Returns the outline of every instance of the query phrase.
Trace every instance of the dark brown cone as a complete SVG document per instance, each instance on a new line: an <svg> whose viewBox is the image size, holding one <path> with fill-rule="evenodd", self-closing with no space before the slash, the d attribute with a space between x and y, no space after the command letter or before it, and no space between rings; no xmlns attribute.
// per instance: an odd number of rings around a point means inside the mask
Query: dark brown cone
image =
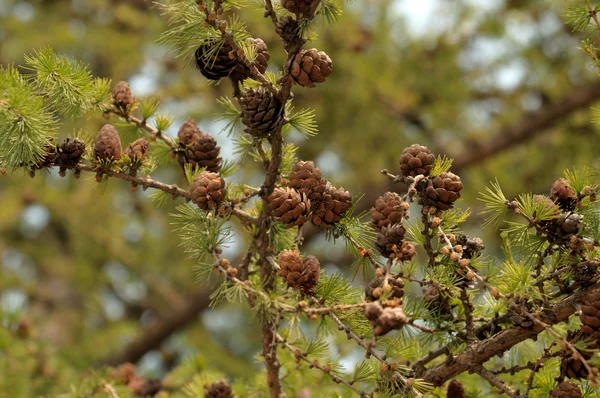
<svg viewBox="0 0 600 398"><path fill-rule="evenodd" d="M561 366L561 376L566 377L573 379L586 379L589 374L583 362L579 359L575 359L571 356L567 356L562 359ZM587 360L592 356L589 353L581 352L581 355Z"/></svg>
<svg viewBox="0 0 600 398"><path fill-rule="evenodd" d="M551 199L562 209L565 211L569 211L574 209L577 201L577 194L568 184L568 180L562 178L555 181L551 188L550 195Z"/></svg>
<svg viewBox="0 0 600 398"><path fill-rule="evenodd" d="M81 160L86 153L86 146L83 140L75 139L71 140L68 138L56 147L56 152L55 165L59 166L60 170L63 174L65 170L74 168Z"/></svg>
<svg viewBox="0 0 600 398"><path fill-rule="evenodd" d="M35 170L42 169L53 165L56 157L56 147L53 145L46 145L44 148L44 156L38 163L31 167L30 172L29 171L31 177L35 177Z"/></svg>
<svg viewBox="0 0 600 398"><path fill-rule="evenodd" d="M365 310L365 316L370 322L373 327L375 336L386 335L389 331L402 328L403 325L407 323L407 318L400 306L392 307L383 307L377 300L375 302L368 304Z"/></svg>
<svg viewBox="0 0 600 398"><path fill-rule="evenodd" d="M581 331L585 334L587 338L592 338L595 342L600 342L600 290L595 290L583 300L581 304L581 312L580 319L582 323Z"/></svg>
<svg viewBox="0 0 600 398"><path fill-rule="evenodd" d="M279 126L282 120L284 112L284 108L281 102L271 91L262 87L257 89L249 89L245 90L239 100L242 113L242 122L246 127L245 132L254 137L261 138L267 137L273 130Z"/></svg>
<svg viewBox="0 0 600 398"><path fill-rule="evenodd" d="M598 271L600 264L597 260L590 260L578 264L576 268L573 273L573 278L579 285L584 287L589 286L597 282L599 275Z"/></svg>
<svg viewBox="0 0 600 398"><path fill-rule="evenodd" d="M294 189L300 193L305 193L312 201L313 199L311 196L317 189L322 180L322 176L321 169L315 166L312 161L299 161L293 168L289 176L288 186ZM320 197L314 199L320 200Z"/></svg>
<svg viewBox="0 0 600 398"><path fill-rule="evenodd" d="M217 207L224 199L226 195L225 182L220 176L213 172L205 171L195 176L194 180L190 187L191 196L191 200L198 205L200 209L205 210Z"/></svg>
<svg viewBox="0 0 600 398"><path fill-rule="evenodd" d="M332 69L332 61L326 53L314 49L302 50L285 66L289 69L291 76L296 84L306 87L315 87L315 83L321 83L325 81L326 77L330 76Z"/></svg>
<svg viewBox="0 0 600 398"><path fill-rule="evenodd" d="M472 238L466 235L462 234L456 234L456 244L461 246L463 251L462 254L462 258L470 259L479 256L485 248L485 246L481 238L476 237Z"/></svg>
<svg viewBox="0 0 600 398"><path fill-rule="evenodd" d="M116 161L120 160L122 151L121 142L117 131L111 124L105 124L97 135L94 146L94 157L98 160L111 160Z"/></svg>
<svg viewBox="0 0 600 398"><path fill-rule="evenodd" d="M352 205L352 197L347 191L342 188L336 188L330 185L328 185L326 190L322 196L321 200L315 201L315 199L311 199L312 207L311 222L318 227L328 227L340 221L344 214L349 210ZM311 198L315 196L313 192Z"/></svg>
<svg viewBox="0 0 600 398"><path fill-rule="evenodd" d="M317 284L320 276L320 268L318 260L313 256L307 256L303 261L297 251L285 250L279 254L279 263L281 268L279 271L279 275L284 278L290 287L305 293L311 292Z"/></svg>
<svg viewBox="0 0 600 398"><path fill-rule="evenodd" d="M386 278L382 276L383 277L377 277L371 281L365 290L365 292L367 299L373 301L377 301L381 296L384 292L390 289L391 293L390 298L394 298L401 299L404 295L404 281L400 278L396 279L392 278L388 278L386 283Z"/></svg>
<svg viewBox="0 0 600 398"><path fill-rule="evenodd" d="M393 224L388 226L383 227L376 235L376 245L378 250L384 257L389 258L397 252L398 248L400 248L402 244L406 231L402 224Z"/></svg>
<svg viewBox="0 0 600 398"><path fill-rule="evenodd" d="M148 154L148 147L149 143L145 138L141 138L137 140L130 143L126 149L126 153L129 158L135 161L139 161L145 158L147 158Z"/></svg>
<svg viewBox="0 0 600 398"><path fill-rule="evenodd" d="M305 194L301 194L289 187L287 188L276 188L269 197L269 204L273 212L273 216L280 222L286 225L287 227L300 226L307 220L310 209L310 201L307 199Z"/></svg>
<svg viewBox="0 0 600 398"><path fill-rule="evenodd" d="M187 146L183 157L178 157L182 166L186 163L190 163L194 167L206 168L207 171L216 172L220 171L222 159L220 156L220 148L217 144L215 139L209 134L199 131L199 134L194 135L194 140L191 144Z"/></svg>
<svg viewBox="0 0 600 398"><path fill-rule="evenodd" d="M393 224L402 223L404 219L409 217L408 210L408 204L403 202L398 194L394 192L388 192L376 199L375 206L371 210L372 224L374 229L379 233L383 227Z"/></svg>
<svg viewBox="0 0 600 398"><path fill-rule="evenodd" d="M433 167L435 161L435 157L427 147L417 144L413 144L403 150L399 160L401 172L404 176L415 176L420 174L428 176Z"/></svg>
<svg viewBox="0 0 600 398"><path fill-rule="evenodd" d="M124 81L120 81L115 87L113 91L113 101L115 105L124 110L128 108L133 105L135 101L134 96L132 92L128 83Z"/></svg>
<svg viewBox="0 0 600 398"><path fill-rule="evenodd" d="M179 129L178 133L179 145L185 147L190 144L195 140L195 136L202 134L198 127L195 121L191 119L189 119L183 123Z"/></svg>
<svg viewBox="0 0 600 398"><path fill-rule="evenodd" d="M270 57L266 43L261 38L248 38L245 42L249 45L253 45L256 51L256 57L253 62L254 65L260 73L264 73L268 67L268 62ZM250 68L239 61L234 70L229 75L231 79L239 81L249 78L252 76Z"/></svg>
<svg viewBox="0 0 600 398"><path fill-rule="evenodd" d="M310 18L314 15L319 4L321 0L281 0L281 6L290 12L295 14L302 18Z"/></svg>
<svg viewBox="0 0 600 398"><path fill-rule="evenodd" d="M457 380L452 380L449 384L447 390L447 398L464 398L465 396L465 390L462 384Z"/></svg>
<svg viewBox="0 0 600 398"><path fill-rule="evenodd" d="M220 381L220 382L208 384L204 386L205 392L205 398L233 398L233 392L231 386L225 381Z"/></svg>
<svg viewBox="0 0 600 398"><path fill-rule="evenodd" d="M582 398L582 392L578 386L571 382L562 382L557 385L552 391L550 395L551 398Z"/></svg>
<svg viewBox="0 0 600 398"><path fill-rule="evenodd" d="M210 45L205 45L198 48L195 53L196 65L197 67L204 76L210 80L219 80L222 78L227 77L238 64L238 61L236 57L230 58L229 54L233 50L230 45L222 43L217 43L212 46ZM219 46L218 52L214 50L214 46Z"/></svg>
<svg viewBox="0 0 600 398"><path fill-rule="evenodd" d="M453 203L460 198L460 192L463 187L460 177L450 172L445 172L434 178L429 180L428 185L425 191L425 195L421 198L424 205L433 206L440 210L447 210L452 207Z"/></svg>
<svg viewBox="0 0 600 398"><path fill-rule="evenodd" d="M290 16L281 16L276 25L276 33L281 36L285 43L291 43L297 40L300 30L299 24L297 20Z"/></svg>

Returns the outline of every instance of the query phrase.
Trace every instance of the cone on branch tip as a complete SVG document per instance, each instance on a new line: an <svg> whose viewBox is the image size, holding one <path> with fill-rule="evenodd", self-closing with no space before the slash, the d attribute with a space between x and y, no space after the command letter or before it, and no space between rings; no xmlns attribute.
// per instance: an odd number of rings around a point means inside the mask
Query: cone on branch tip
<svg viewBox="0 0 600 398"><path fill-rule="evenodd" d="M224 179L214 172L205 171L196 175L190 187L191 199L200 209L207 210L210 208L216 208L225 199L226 193Z"/></svg>
<svg viewBox="0 0 600 398"><path fill-rule="evenodd" d="M305 87L315 87L315 83L323 83L327 77L331 75L332 69L332 62L327 53L314 49L302 50L292 59L286 64L286 67L289 71L292 78L296 84Z"/></svg>
<svg viewBox="0 0 600 398"><path fill-rule="evenodd" d="M336 188L328 184L326 189L320 200L311 199L312 207L311 222L318 227L328 227L340 221L343 216L352 207L352 197L347 191L342 188Z"/></svg>
<svg viewBox="0 0 600 398"><path fill-rule="evenodd" d="M205 398L233 398L233 393L231 385L225 381L221 381L214 383L208 384L204 386L205 394Z"/></svg>
<svg viewBox="0 0 600 398"><path fill-rule="evenodd" d="M187 163L188 163L195 167L206 168L207 171L216 172L220 171L221 167L222 159L220 156L220 148L217 144L215 139L209 134L202 132L199 134L195 135L192 143L186 147L184 158L179 158L183 167Z"/></svg>
<svg viewBox="0 0 600 398"><path fill-rule="evenodd" d="M444 172L438 176L429 180L423 196L421 199L423 205L435 207L439 210L447 210L451 208L454 202L460 198L460 192L463 187L460 177L450 172Z"/></svg>
<svg viewBox="0 0 600 398"><path fill-rule="evenodd" d="M365 309L365 316L370 322L373 327L374 333L377 336L385 335L392 330L400 329L406 324L408 320L401 307L399 306L383 306L380 302L376 301L367 305Z"/></svg>
<svg viewBox="0 0 600 398"><path fill-rule="evenodd" d="M279 254L279 263L280 267L279 274L287 283L289 287L304 293L308 293L313 291L319 280L320 276L320 266L318 260L313 256L307 256L304 260L297 251L285 250Z"/></svg>
<svg viewBox="0 0 600 398"><path fill-rule="evenodd" d="M394 192L386 192L385 194L377 199L375 203L375 207L371 208L372 226L378 233L384 227L394 224L402 223L404 219L409 217L409 203L403 202L398 194Z"/></svg>
<svg viewBox="0 0 600 398"><path fill-rule="evenodd" d="M126 155L133 161L140 161L148 157L148 149L149 143L145 138L141 138L135 141L134 141L129 144L126 150Z"/></svg>
<svg viewBox="0 0 600 398"><path fill-rule="evenodd" d="M574 210L577 200L577 194L569 185L569 181L563 178L560 178L554 182L551 188L550 197L561 209L565 211L569 211Z"/></svg>
<svg viewBox="0 0 600 398"><path fill-rule="evenodd" d="M244 91L240 97L239 101L241 108L241 117L242 123L246 126L245 132L256 138L265 138L276 128L281 124L284 113L284 107L281 101L270 90L260 87L256 89L251 88Z"/></svg>
<svg viewBox="0 0 600 398"><path fill-rule="evenodd" d="M294 189L300 193L305 193L312 200L311 196L317 189L322 180L322 173L320 168L316 167L312 161L299 161L294 166L289 176L288 186Z"/></svg>
<svg viewBox="0 0 600 398"><path fill-rule="evenodd" d="M111 124L107 124L102 127L97 136L94 145L94 157L98 160L117 161L121 159L122 150L120 138L116 129Z"/></svg>
<svg viewBox="0 0 600 398"><path fill-rule="evenodd" d="M113 91L113 101L115 105L123 110L125 110L129 108L135 103L135 99L133 94L128 83L124 81L120 81L115 87Z"/></svg>
<svg viewBox="0 0 600 398"><path fill-rule="evenodd" d="M220 42L212 45L208 44L199 47L195 53L195 58L196 66L205 77L210 80L219 80L228 76L238 64L236 56L230 57L230 53L234 50L229 44Z"/></svg>
<svg viewBox="0 0 600 398"><path fill-rule="evenodd" d="M188 119L181 125L178 131L178 138L180 146L185 147L190 144L195 140L195 136L201 133L195 121L191 119Z"/></svg>
<svg viewBox="0 0 600 398"><path fill-rule="evenodd" d="M464 398L465 396L465 390L463 385L457 380L452 380L449 384L447 389L447 393L446 397L449 398Z"/></svg>
<svg viewBox="0 0 600 398"><path fill-rule="evenodd" d="M85 142L81 140L67 138L56 147L56 156L54 162L55 165L59 166L59 175L64 176L66 170L74 168L78 164L86 153L87 152Z"/></svg>
<svg viewBox="0 0 600 398"><path fill-rule="evenodd" d="M417 144L413 144L403 150L399 160L402 175L406 177L420 175L428 176L432 169L435 161L435 157L427 147Z"/></svg>
<svg viewBox="0 0 600 398"><path fill-rule="evenodd" d="M310 210L310 201L307 199L306 194L301 194L292 188L286 187L288 188L276 188L268 198L270 206L273 212L273 216L280 222L286 225L286 227L300 226L307 221Z"/></svg>
<svg viewBox="0 0 600 398"><path fill-rule="evenodd" d="M582 393L580 388L575 384L571 382L561 382L554 388L550 394L550 398L582 398Z"/></svg>

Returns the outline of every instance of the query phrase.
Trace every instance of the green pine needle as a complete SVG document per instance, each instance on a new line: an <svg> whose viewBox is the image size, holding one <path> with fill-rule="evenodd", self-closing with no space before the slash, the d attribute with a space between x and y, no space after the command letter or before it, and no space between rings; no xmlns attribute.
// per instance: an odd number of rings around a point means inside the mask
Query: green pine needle
<svg viewBox="0 0 600 398"><path fill-rule="evenodd" d="M486 187L486 191L480 194L479 200L485 203L485 209L479 214L490 214L483 224L483 228L488 228L490 227L496 229L503 223L506 217L507 210L507 200L503 193L497 179L495 182L491 182L491 187Z"/></svg>
<svg viewBox="0 0 600 398"><path fill-rule="evenodd" d="M293 114L294 108L290 105L286 111L286 114L291 114L288 122L291 127L307 138L313 137L317 135L318 131L318 127L317 123L315 119L315 111L312 109L305 109Z"/></svg>
<svg viewBox="0 0 600 398"><path fill-rule="evenodd" d="M450 159L445 156L438 156L434 163L433 167L430 173L431 177L435 177L445 172L449 172L451 168L454 159Z"/></svg>
<svg viewBox="0 0 600 398"><path fill-rule="evenodd" d="M218 115L220 116L218 120L223 121L227 123L221 131L226 132L228 136L241 132L241 112L233 103L228 97L222 97L217 100L217 103L221 106L222 112Z"/></svg>

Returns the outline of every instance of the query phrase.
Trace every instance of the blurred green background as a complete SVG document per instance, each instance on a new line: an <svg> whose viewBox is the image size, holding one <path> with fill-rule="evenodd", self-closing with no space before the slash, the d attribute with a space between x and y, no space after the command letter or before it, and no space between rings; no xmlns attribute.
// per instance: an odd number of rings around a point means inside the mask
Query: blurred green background
<svg viewBox="0 0 600 398"><path fill-rule="evenodd" d="M579 48L580 37L565 24L564 11L571 1L513 0L359 0L347 6L337 26L317 25L318 38L308 45L327 52L334 61L334 75L315 89L296 89L294 106L315 108L320 131L316 138L291 137L299 146L299 158L315 160L329 180L354 194L365 193L361 206L367 210L376 197L391 188L379 170L398 171L398 157L404 147L416 142L426 145L435 153L455 158L466 189L459 206L474 211L466 230L479 233L481 204L475 199L489 181L497 178L508 197L523 192L545 193L564 169L597 164L600 130L592 121L592 109L600 96L600 80ZM0 323L0 346L8 355L0 356L0 397L27 397L64 392L91 366L127 359L138 362L138 372L148 377L162 377L178 364L188 361L191 368L209 365L233 378L251 379L259 366L253 357L259 346L259 336L245 307L225 305L207 309L210 287L194 283L193 266L179 246L168 216L173 210L173 202L158 210L145 192L132 193L123 181L110 181L106 190L98 189L91 175L78 180L40 173L34 178L16 173L0 179ZM194 67L178 60L156 41L166 22L148 0L0 0L0 65L23 64L23 56L44 45L88 63L95 76L129 81L136 97L156 96L177 121L169 133L175 135L179 124L190 117L215 136L226 159L235 159L233 145L223 132L216 99L232 92L230 84L210 85ZM263 38L271 51L270 69L281 68L285 55L281 44L261 11L244 10L242 16L254 36ZM328 271L348 271L351 261L339 247L312 233L306 250L318 256ZM65 137L83 129L83 137L92 137L106 121L99 115L62 125ZM155 179L186 185L175 163L154 173ZM260 185L261 176L255 166L247 162L235 178ZM25 344L14 344L13 331L28 322L31 334ZM497 231L487 231L482 235L492 255L498 251ZM235 263L246 245L242 238L224 254ZM174 375L173 385L184 383L189 374Z"/></svg>

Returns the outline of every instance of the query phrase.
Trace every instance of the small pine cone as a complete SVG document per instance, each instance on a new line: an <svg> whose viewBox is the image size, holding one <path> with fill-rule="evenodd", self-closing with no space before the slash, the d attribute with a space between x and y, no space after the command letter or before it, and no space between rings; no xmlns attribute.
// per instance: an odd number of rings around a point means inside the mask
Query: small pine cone
<svg viewBox="0 0 600 398"><path fill-rule="evenodd" d="M462 384L457 380L452 380L449 384L447 390L447 398L464 398L465 396L465 390Z"/></svg>
<svg viewBox="0 0 600 398"><path fill-rule="evenodd" d="M145 138L141 138L137 140L130 143L126 149L126 153L129 158L135 161L139 161L145 158L147 158L148 154L148 147L149 143Z"/></svg>
<svg viewBox="0 0 600 398"><path fill-rule="evenodd" d="M404 295L404 281L400 278L395 279L393 278L387 278L387 285L386 282L386 278L382 276L383 277L377 277L371 281L365 290L365 293L368 300L372 301L376 301L380 298L382 293L388 289L391 289L391 293L390 298L394 298L401 299Z"/></svg>
<svg viewBox="0 0 600 398"><path fill-rule="evenodd" d="M388 192L376 199L375 206L371 210L372 224L374 229L378 232L384 227L393 224L398 224L402 223L404 219L409 217L408 210L408 204L403 202L398 194L394 192Z"/></svg>
<svg viewBox="0 0 600 398"><path fill-rule="evenodd" d="M233 398L233 392L230 384L225 381L220 381L220 382L208 384L204 386L205 394L205 398Z"/></svg>
<svg viewBox="0 0 600 398"><path fill-rule="evenodd" d="M307 199L305 194L299 194L296 190L289 188L276 188L269 197L269 204L273 212L273 216L280 222L286 225L287 227L300 226L307 220L310 209L310 201Z"/></svg>
<svg viewBox="0 0 600 398"><path fill-rule="evenodd" d="M551 398L582 398L582 393L579 387L575 384L571 382L561 382L553 389L550 395Z"/></svg>
<svg viewBox="0 0 600 398"><path fill-rule="evenodd" d="M113 101L115 105L124 110L128 108L133 105L135 101L134 96L132 92L128 83L124 81L120 81L115 87L113 91Z"/></svg>
<svg viewBox="0 0 600 398"><path fill-rule="evenodd" d="M206 168L207 171L214 172L220 171L222 159L220 156L220 148L217 144L216 141L210 134L199 131L199 133L194 135L194 141L186 147L185 156L178 158L181 164L189 163L195 167Z"/></svg>
<svg viewBox="0 0 600 398"><path fill-rule="evenodd" d="M279 254L279 261L281 269L279 271L279 275L284 278L290 287L305 293L311 292L317 284L320 276L320 268L318 260L313 256L308 256L303 260L297 251L285 250Z"/></svg>
<svg viewBox="0 0 600 398"><path fill-rule="evenodd" d="M101 160L112 160L116 161L120 160L122 151L121 142L117 131L111 124L105 124L97 135L94 146L94 158Z"/></svg>
<svg viewBox="0 0 600 398"><path fill-rule="evenodd" d="M579 380L588 378L589 373L584 364L580 359L576 359L569 355L563 358L561 364L561 376ZM591 353L579 352L588 361L591 357Z"/></svg>
<svg viewBox="0 0 600 398"><path fill-rule="evenodd" d="M425 191L425 195L422 199L423 204L435 207L440 210L446 210L450 209L455 201L460 198L460 192L463 187L460 177L450 172L445 172L434 178L429 180L428 185Z"/></svg>
<svg viewBox="0 0 600 398"><path fill-rule="evenodd" d="M236 57L231 58L229 55L233 50L230 45L222 43L217 43L213 45L205 45L198 48L195 53L196 65L197 67L204 76L210 80L219 80L226 77L235 69L238 64L238 61ZM214 46L220 46L217 52L214 48Z"/></svg>
<svg viewBox="0 0 600 398"><path fill-rule="evenodd" d="M300 193L304 193L312 200L311 196L322 182L322 176L321 169L315 166L312 161L299 161L293 168L289 176L288 186L294 189ZM314 198L318 200L319 198Z"/></svg>
<svg viewBox="0 0 600 398"><path fill-rule="evenodd" d="M576 268L573 273L573 278L579 285L584 287L589 286L597 282L599 275L598 271L600 264L597 260L590 260L578 264Z"/></svg>
<svg viewBox="0 0 600 398"><path fill-rule="evenodd" d="M578 214L573 213L569 214L561 214L557 221L563 232L569 235L576 235L579 231L581 224L582 216Z"/></svg>
<svg viewBox="0 0 600 398"><path fill-rule="evenodd" d="M281 36L285 43L290 43L294 42L298 38L300 30L299 22L290 16L282 16L278 21L276 25L276 33Z"/></svg>
<svg viewBox="0 0 600 398"><path fill-rule="evenodd" d="M326 191L322 196L321 200L314 202L312 206L311 222L318 227L328 227L340 221L344 214L349 210L352 205L352 197L347 191L342 188L336 188L328 184Z"/></svg>
<svg viewBox="0 0 600 398"><path fill-rule="evenodd" d="M264 73L268 67L268 62L270 57L266 43L261 38L246 38L246 44L254 46L256 53L256 57L253 62L254 65L260 73ZM249 67L239 61L237 65L232 71L229 76L236 81L240 81L251 77L252 75Z"/></svg>
<svg viewBox="0 0 600 398"><path fill-rule="evenodd" d="M394 255L401 246L405 236L406 230L402 224L394 224L387 226L383 227L376 235L376 245L378 250L384 257L389 258Z"/></svg>
<svg viewBox="0 0 600 398"><path fill-rule="evenodd" d="M281 102L271 91L262 87L257 89L249 89L245 90L239 100L242 113L242 122L246 127L245 132L254 137L261 138L267 137L273 130L279 126L283 118L284 108Z"/></svg>
<svg viewBox="0 0 600 398"><path fill-rule="evenodd" d="M462 234L458 234L456 237L456 244L461 246L463 251L462 254L462 258L471 259L480 255L480 253L486 248L481 238L476 237L472 238L466 235Z"/></svg>
<svg viewBox="0 0 600 398"><path fill-rule="evenodd" d="M185 147L190 144L195 140L196 135L200 135L201 133L195 121L191 119L189 119L183 123L179 129L178 133L179 145Z"/></svg>
<svg viewBox="0 0 600 398"><path fill-rule="evenodd" d="M551 188L550 195L551 199L562 209L565 211L569 211L574 210L577 200L577 194L569 185L568 181L566 179L562 178L555 181Z"/></svg>
<svg viewBox="0 0 600 398"><path fill-rule="evenodd" d="M374 335L379 336L387 334L389 331L402 328L403 325L407 323L407 318L400 306L394 307L384 307L377 301L367 305L365 309L365 316L370 322L374 329Z"/></svg>
<svg viewBox="0 0 600 398"><path fill-rule="evenodd" d="M326 77L330 76L332 69L332 61L326 53L314 49L302 50L285 66L289 69L291 76L296 84L306 87L315 87L315 83L321 83L325 81Z"/></svg>
<svg viewBox="0 0 600 398"><path fill-rule="evenodd" d="M583 300L581 304L581 312L580 319L582 323L581 331L589 338L590 337L595 341L600 341L600 290L595 290Z"/></svg>
<svg viewBox="0 0 600 398"><path fill-rule="evenodd" d="M396 245L396 251L393 256L389 256L394 258L401 262L410 261L416 254L416 250L415 246L408 242L404 241L398 248Z"/></svg>
<svg viewBox="0 0 600 398"><path fill-rule="evenodd" d="M306 18L310 18L314 15L319 4L321 0L281 0L281 6L290 12L302 17Z"/></svg>
<svg viewBox="0 0 600 398"><path fill-rule="evenodd" d="M213 172L205 171L195 176L194 180L190 187L191 199L200 209L205 210L217 207L224 199L226 195L225 182L220 176Z"/></svg>
<svg viewBox="0 0 600 398"><path fill-rule="evenodd" d="M415 176L420 174L428 176L433 167L435 161L435 157L427 147L417 144L413 144L403 150L399 160L401 171L404 176Z"/></svg>
<svg viewBox="0 0 600 398"><path fill-rule="evenodd" d="M56 147L56 158L54 162L60 168L60 172L63 173L68 169L74 168L81 160L86 153L86 146L84 141L77 139L72 140L68 138Z"/></svg>

